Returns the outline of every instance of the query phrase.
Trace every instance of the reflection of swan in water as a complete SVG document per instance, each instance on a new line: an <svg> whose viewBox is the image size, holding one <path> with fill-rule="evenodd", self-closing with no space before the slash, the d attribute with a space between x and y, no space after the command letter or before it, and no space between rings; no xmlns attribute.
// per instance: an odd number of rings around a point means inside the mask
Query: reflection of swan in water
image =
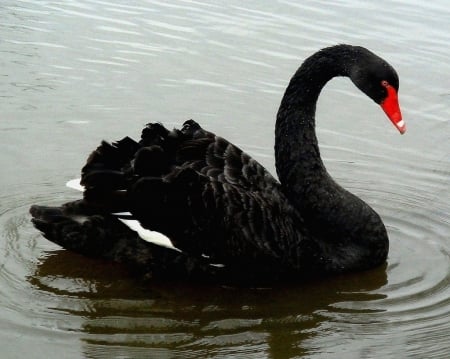
<svg viewBox="0 0 450 359"><path fill-rule="evenodd" d="M227 353L244 358L246 353L261 353L261 357L283 358L306 355L316 336L328 319L324 313L333 313L333 304L345 301L354 302L368 302L381 298L380 294L372 293L387 283L385 266L366 272L292 286L281 286L271 289L250 289L152 282L134 279L125 268L112 263L102 263L65 251L57 251L42 261L29 281L38 289L55 299L56 307L55 316L62 316L65 321L81 323L79 328L73 328L73 332L84 342L83 347L84 355L88 357L117 357L121 355L125 357L163 357L201 357Z"/></svg>

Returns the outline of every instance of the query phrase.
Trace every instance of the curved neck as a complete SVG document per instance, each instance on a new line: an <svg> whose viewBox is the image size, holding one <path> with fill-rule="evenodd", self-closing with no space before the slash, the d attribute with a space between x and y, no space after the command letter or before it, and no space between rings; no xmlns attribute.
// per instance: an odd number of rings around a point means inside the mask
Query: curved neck
<svg viewBox="0 0 450 359"><path fill-rule="evenodd" d="M315 116L317 99L322 89L329 80L336 76L350 76L357 68L356 63L359 53L358 48L346 45L323 49L306 60L292 78L283 98L277 116L276 126L275 151L277 173L283 189L290 201L299 211L307 227L323 250L322 256L328 262L328 266L334 271L340 268L363 268L370 263L378 263L385 259L387 252L387 234L381 219L367 204L341 187L329 176L321 159L315 131ZM353 246L351 252L355 255L347 255L351 246Z"/></svg>
<svg viewBox="0 0 450 359"><path fill-rule="evenodd" d="M316 104L321 90L330 79L337 76L348 76L355 60L354 47L347 45L341 45L321 50L306 60L292 78L288 86L281 102L277 117L275 132L275 150L277 174L283 187L292 189L303 183L308 182L313 178L317 179L319 174L326 175L326 171L321 159L315 131L315 120Z"/></svg>

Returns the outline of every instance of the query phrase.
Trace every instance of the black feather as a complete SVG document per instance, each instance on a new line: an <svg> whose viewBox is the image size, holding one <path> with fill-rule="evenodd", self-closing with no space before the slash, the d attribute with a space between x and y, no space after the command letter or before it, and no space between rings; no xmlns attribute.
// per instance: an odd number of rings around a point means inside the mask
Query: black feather
<svg viewBox="0 0 450 359"><path fill-rule="evenodd" d="M315 105L322 87L334 76L358 74L358 86L364 88L365 61L375 55L359 47L340 45L322 50L306 60L291 80L281 103L276 126L276 164L281 184L266 169L235 145L203 129L193 120L186 121L180 130L169 131L160 123L147 124L138 143L127 137L111 144L104 142L91 154L82 170L82 183L86 188L83 199L56 208L32 206L33 224L50 240L66 248L89 256L106 258L126 263L143 275L253 282L306 277L370 268L385 261L388 248L387 234L381 219L368 205L336 184L328 174L321 160L315 134ZM144 228L164 233L181 252L157 246L142 240L111 212L131 212Z"/></svg>

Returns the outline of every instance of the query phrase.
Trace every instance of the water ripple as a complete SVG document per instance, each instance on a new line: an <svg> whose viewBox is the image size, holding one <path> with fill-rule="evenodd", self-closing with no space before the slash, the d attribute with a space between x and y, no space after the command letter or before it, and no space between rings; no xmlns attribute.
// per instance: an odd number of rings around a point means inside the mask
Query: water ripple
<svg viewBox="0 0 450 359"><path fill-rule="evenodd" d="M6 245L0 278L4 307L19 314L33 302L33 321L39 324L30 335L58 332L71 332L85 342L85 349L94 352L101 349L132 346L137 351L152 347L183 350L188 355L207 353L242 355L269 350L270 346L302 341L303 345L340 345L340 332L357 336L373 336L381 331L396 343L399 328L410 336L430 336L436 341L442 331L448 329L448 322L442 319L450 314L449 251L440 246L441 241L434 228L444 225L437 220L427 228L415 225L408 215L390 229L392 246L387 268L364 274L331 279L321 283L312 283L300 290L296 287L260 290L251 290L163 285L149 285L134 280L120 267L87 259L56 248L34 232L29 223L26 200L17 203L17 194L3 200L8 209L0 218L4 230L3 241ZM394 206L399 198L386 196L383 209ZM40 194L36 200L40 202L55 202L54 195L49 194L47 200ZM342 330L324 338L323 333L331 330L335 324ZM398 221L394 215L385 217L387 224ZM423 237L434 238L437 245L429 245ZM411 204L407 214L419 209ZM423 260L411 265L420 255ZM19 327L27 327L25 319ZM58 192L57 197L65 195Z"/></svg>
<svg viewBox="0 0 450 359"><path fill-rule="evenodd" d="M450 73L448 46L448 6L444 1L403 3L341 1L329 3L292 1L215 3L196 1L154 1L121 3L105 0L77 0L63 2L7 1L2 2L0 92L4 108L0 132L4 173L0 195L0 302L3 309L0 320L0 342L6 353L31 357L39 355L34 348L42 348L43 357L203 357L235 357L258 358L293 357L400 358L447 358L450 347L448 343L450 306L449 181L449 82L443 74ZM401 79L400 97L409 131L403 138L387 130L389 123L377 121L377 113L347 80L329 83L319 104L318 127L321 149L328 169L341 184L371 204L381 215L389 232L391 247L387 265L372 271L288 287L267 289L244 289L151 283L136 280L121 266L80 257L44 240L31 226L28 208L32 203L58 204L72 198L61 184L78 171L84 156L103 138L111 139L135 132L150 119L173 126L194 115L205 126L238 143L273 171L273 126L276 108L289 78L306 54L336 42L360 43L383 54L398 69ZM351 124L334 121L334 116L356 118Z"/></svg>

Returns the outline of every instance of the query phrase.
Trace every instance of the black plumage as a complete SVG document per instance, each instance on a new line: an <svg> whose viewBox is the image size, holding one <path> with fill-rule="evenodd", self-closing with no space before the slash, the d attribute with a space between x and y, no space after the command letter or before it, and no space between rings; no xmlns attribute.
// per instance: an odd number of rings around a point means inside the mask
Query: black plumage
<svg viewBox="0 0 450 359"><path fill-rule="evenodd" d="M398 78L393 68L380 58L363 48L346 45L339 45L321 50L306 60L293 77L284 96L277 116L275 154L279 182L260 164L230 142L203 129L193 120L186 121L181 129L168 130L160 123L151 123L144 128L139 143L127 137L112 144L104 142L91 154L82 170L81 184L85 187L83 199L57 207L32 206L33 224L50 240L66 248L88 256L105 258L125 263L138 272L146 276L256 283L283 279L292 280L320 275L367 269L383 263L388 254L388 236L379 215L364 202L341 187L329 176L322 162L315 134L315 105L322 88L333 76L349 76L356 85L377 103L383 102L381 81L387 81L398 90ZM119 220L121 216L136 218L144 228L162 233L168 237L177 250L159 246L144 240ZM116 215L117 212L129 212L131 215Z"/></svg>

